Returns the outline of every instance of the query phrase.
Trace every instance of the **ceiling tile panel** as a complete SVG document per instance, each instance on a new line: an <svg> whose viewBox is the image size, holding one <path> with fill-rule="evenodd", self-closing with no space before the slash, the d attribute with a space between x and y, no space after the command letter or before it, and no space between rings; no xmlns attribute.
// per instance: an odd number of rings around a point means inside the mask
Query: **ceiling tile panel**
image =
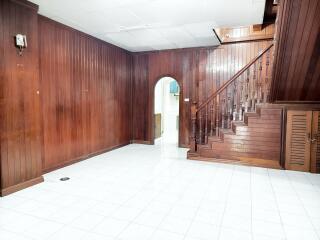
<svg viewBox="0 0 320 240"><path fill-rule="evenodd" d="M258 24L262 22L264 10L265 0L163 0L50 0L30 0L39 5L39 13L62 23L128 50L131 51L142 51L203 46L214 46L220 44L211 30L215 27L232 27Z"/></svg>

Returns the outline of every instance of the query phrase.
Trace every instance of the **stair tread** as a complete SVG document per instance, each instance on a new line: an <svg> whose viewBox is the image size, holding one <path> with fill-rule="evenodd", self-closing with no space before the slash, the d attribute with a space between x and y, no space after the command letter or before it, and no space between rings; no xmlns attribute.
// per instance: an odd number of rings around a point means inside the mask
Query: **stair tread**
<svg viewBox="0 0 320 240"><path fill-rule="evenodd" d="M247 112L245 113L244 114L244 115L250 117L255 117L260 115L256 112Z"/></svg>
<svg viewBox="0 0 320 240"><path fill-rule="evenodd" d="M280 104L265 103L263 104L257 104L256 107L261 108L277 109L281 109L284 107Z"/></svg>

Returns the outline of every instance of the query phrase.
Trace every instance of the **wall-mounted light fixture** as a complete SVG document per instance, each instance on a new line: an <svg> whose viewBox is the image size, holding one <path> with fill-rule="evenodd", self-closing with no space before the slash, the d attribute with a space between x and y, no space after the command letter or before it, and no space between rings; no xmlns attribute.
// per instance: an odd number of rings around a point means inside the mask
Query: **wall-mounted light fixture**
<svg viewBox="0 0 320 240"><path fill-rule="evenodd" d="M27 47L27 42L26 35L18 34L15 37L15 43L16 45L19 49L19 55L22 56L22 53L23 49Z"/></svg>

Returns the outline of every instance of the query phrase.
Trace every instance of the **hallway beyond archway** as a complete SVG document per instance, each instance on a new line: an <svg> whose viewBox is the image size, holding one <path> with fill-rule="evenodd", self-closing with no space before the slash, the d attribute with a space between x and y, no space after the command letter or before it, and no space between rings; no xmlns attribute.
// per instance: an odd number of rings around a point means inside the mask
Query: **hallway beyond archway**
<svg viewBox="0 0 320 240"><path fill-rule="evenodd" d="M174 78L168 77L164 77L159 80L155 86L154 93L154 139L158 141L155 142L159 142L159 140L178 145L179 139L179 106L180 88L178 82Z"/></svg>

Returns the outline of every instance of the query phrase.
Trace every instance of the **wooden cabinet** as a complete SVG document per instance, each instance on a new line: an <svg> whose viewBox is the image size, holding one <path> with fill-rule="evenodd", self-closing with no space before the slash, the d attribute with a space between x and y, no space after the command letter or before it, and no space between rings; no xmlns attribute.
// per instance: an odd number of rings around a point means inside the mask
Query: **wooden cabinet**
<svg viewBox="0 0 320 240"><path fill-rule="evenodd" d="M312 129L312 133L311 152L311 172L316 173L320 173L320 113L319 111L315 111L313 112Z"/></svg>
<svg viewBox="0 0 320 240"><path fill-rule="evenodd" d="M320 116L319 111L303 111L289 110L287 113L286 145L286 158L285 165L286 169L293 170L310 172L320 172L320 140L319 136Z"/></svg>

